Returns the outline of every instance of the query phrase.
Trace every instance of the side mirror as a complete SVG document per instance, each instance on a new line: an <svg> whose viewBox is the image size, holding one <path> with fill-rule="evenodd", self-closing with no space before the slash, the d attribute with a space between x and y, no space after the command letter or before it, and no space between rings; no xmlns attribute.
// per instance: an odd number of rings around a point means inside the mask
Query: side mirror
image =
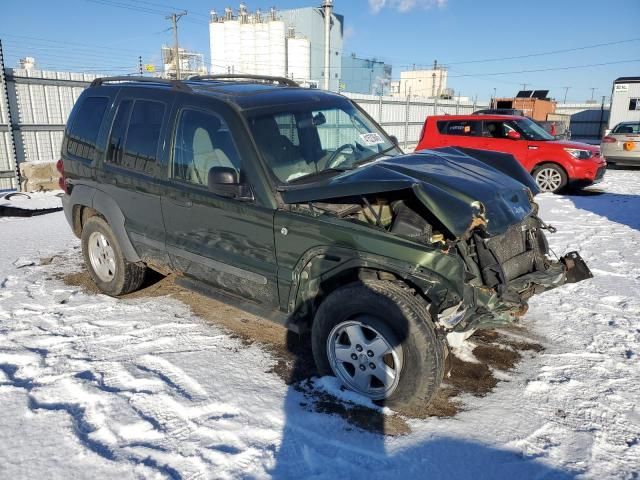
<svg viewBox="0 0 640 480"><path fill-rule="evenodd" d="M394 135L390 135L389 137L392 142L395 146L399 146L399 142L397 137Z"/></svg>
<svg viewBox="0 0 640 480"><path fill-rule="evenodd" d="M519 140L521 139L521 135L518 132L514 131L509 131L507 134L507 138L513 140Z"/></svg>
<svg viewBox="0 0 640 480"><path fill-rule="evenodd" d="M238 175L237 171L233 168L229 167L213 167L209 170L208 177L208 185L209 189L213 188L220 185L234 185L238 184Z"/></svg>
<svg viewBox="0 0 640 480"><path fill-rule="evenodd" d="M208 177L208 188L211 192L221 196L233 198L243 201L253 201L254 197L251 189L249 185L240 184L237 170L230 167L213 167L209 170Z"/></svg>

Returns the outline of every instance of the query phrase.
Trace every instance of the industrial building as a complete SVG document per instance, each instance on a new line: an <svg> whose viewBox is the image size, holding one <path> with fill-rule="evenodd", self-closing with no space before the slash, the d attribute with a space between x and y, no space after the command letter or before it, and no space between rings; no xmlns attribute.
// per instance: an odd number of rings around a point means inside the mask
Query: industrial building
<svg viewBox="0 0 640 480"><path fill-rule="evenodd" d="M412 70L400 72L400 80L392 83L392 96L397 96L404 97L408 96L429 97L440 97L446 94L448 97L450 93L447 87L447 83L448 71L443 66L438 66L436 61L432 69Z"/></svg>
<svg viewBox="0 0 640 480"><path fill-rule="evenodd" d="M611 98L610 114L608 128L611 129L620 122L625 121L640 121L640 76L634 77L622 77L618 78L614 81Z"/></svg>
<svg viewBox="0 0 640 480"><path fill-rule="evenodd" d="M179 48L178 51L178 57L180 74L180 78L183 79L193 75L200 75L207 74L207 70L205 64L203 54L189 51ZM161 54L163 65L163 76L166 78L177 78L175 56L175 51L173 47L166 46L162 46L161 50Z"/></svg>
<svg viewBox="0 0 640 480"><path fill-rule="evenodd" d="M390 89L392 70L391 66L375 59L367 59L359 58L354 54L342 57L342 72L340 86L340 90L354 93L358 93L380 95L389 95Z"/></svg>
<svg viewBox="0 0 640 480"><path fill-rule="evenodd" d="M216 74L234 73L239 74L259 74L277 76L285 76L306 84L324 87L325 63L328 63L329 71L328 89L337 91L340 84L344 17L332 13L332 0L324 0L323 6L278 11L274 8L265 14L259 10L251 13L245 4L241 4L236 13L228 6L221 14L212 9L209 24L210 31L211 73ZM324 22L327 11L329 15L329 22ZM328 44L324 39L328 36Z"/></svg>

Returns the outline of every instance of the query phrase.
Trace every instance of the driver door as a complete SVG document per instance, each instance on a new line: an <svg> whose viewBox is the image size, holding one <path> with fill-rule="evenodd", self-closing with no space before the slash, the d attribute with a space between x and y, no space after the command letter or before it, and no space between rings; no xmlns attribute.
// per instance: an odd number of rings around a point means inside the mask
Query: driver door
<svg viewBox="0 0 640 480"><path fill-rule="evenodd" d="M518 139L508 138L509 132L515 132L522 135L510 122L499 120L487 120L482 122L482 146L479 148L488 150L511 154L522 164L526 164L529 151L529 142L522 136Z"/></svg>
<svg viewBox="0 0 640 480"><path fill-rule="evenodd" d="M278 307L277 272L273 231L274 210L260 205L248 198L240 199L215 193L209 189L209 173L214 166L235 169L240 182L244 184L243 162L225 115L209 109L203 109L196 104L184 104L174 110L173 138L165 192L161 199L166 235L166 246L174 268L178 271L230 292L272 307Z"/></svg>

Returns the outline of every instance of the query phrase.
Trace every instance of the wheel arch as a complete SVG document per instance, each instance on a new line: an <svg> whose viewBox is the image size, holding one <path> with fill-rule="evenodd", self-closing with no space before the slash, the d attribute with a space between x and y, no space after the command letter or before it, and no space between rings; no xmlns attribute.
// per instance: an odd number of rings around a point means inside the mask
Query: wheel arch
<svg viewBox="0 0 640 480"><path fill-rule="evenodd" d="M543 165L547 164L551 164L561 169L566 175L568 180L573 177L573 170L568 169L566 165L564 165L557 161L553 160L546 160L542 159L537 161L533 166L530 171L531 175L533 176L536 170Z"/></svg>
<svg viewBox="0 0 640 480"><path fill-rule="evenodd" d="M76 236L80 237L84 225L89 218L96 215L102 217L109 225L120 244L123 254L127 261L136 263L142 261L134 248L126 232L124 215L114 200L102 191L83 185L76 185L71 192L70 205L72 205L71 214L71 222L73 231Z"/></svg>
<svg viewBox="0 0 640 480"><path fill-rule="evenodd" d="M303 332L312 324L316 311L331 292L347 284L368 279L385 280L404 284L422 298L435 319L437 312L432 312L441 302L447 290L444 279L431 272L421 271L419 275L412 272L410 266L389 259L366 255L349 249L335 248L316 248L301 259L293 273L294 282L290 291L288 309L294 321Z"/></svg>

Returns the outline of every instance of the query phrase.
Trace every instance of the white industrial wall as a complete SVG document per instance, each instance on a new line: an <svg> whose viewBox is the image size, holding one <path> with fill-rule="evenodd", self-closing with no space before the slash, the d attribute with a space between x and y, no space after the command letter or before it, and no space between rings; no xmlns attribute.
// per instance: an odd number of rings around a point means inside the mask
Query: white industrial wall
<svg viewBox="0 0 640 480"><path fill-rule="evenodd" d="M614 91L612 95L611 110L611 116L609 124L609 128L612 128L619 123L623 121L640 121L640 110L629 110L629 102L631 98L640 98L640 82L627 82L628 88L626 91Z"/></svg>

